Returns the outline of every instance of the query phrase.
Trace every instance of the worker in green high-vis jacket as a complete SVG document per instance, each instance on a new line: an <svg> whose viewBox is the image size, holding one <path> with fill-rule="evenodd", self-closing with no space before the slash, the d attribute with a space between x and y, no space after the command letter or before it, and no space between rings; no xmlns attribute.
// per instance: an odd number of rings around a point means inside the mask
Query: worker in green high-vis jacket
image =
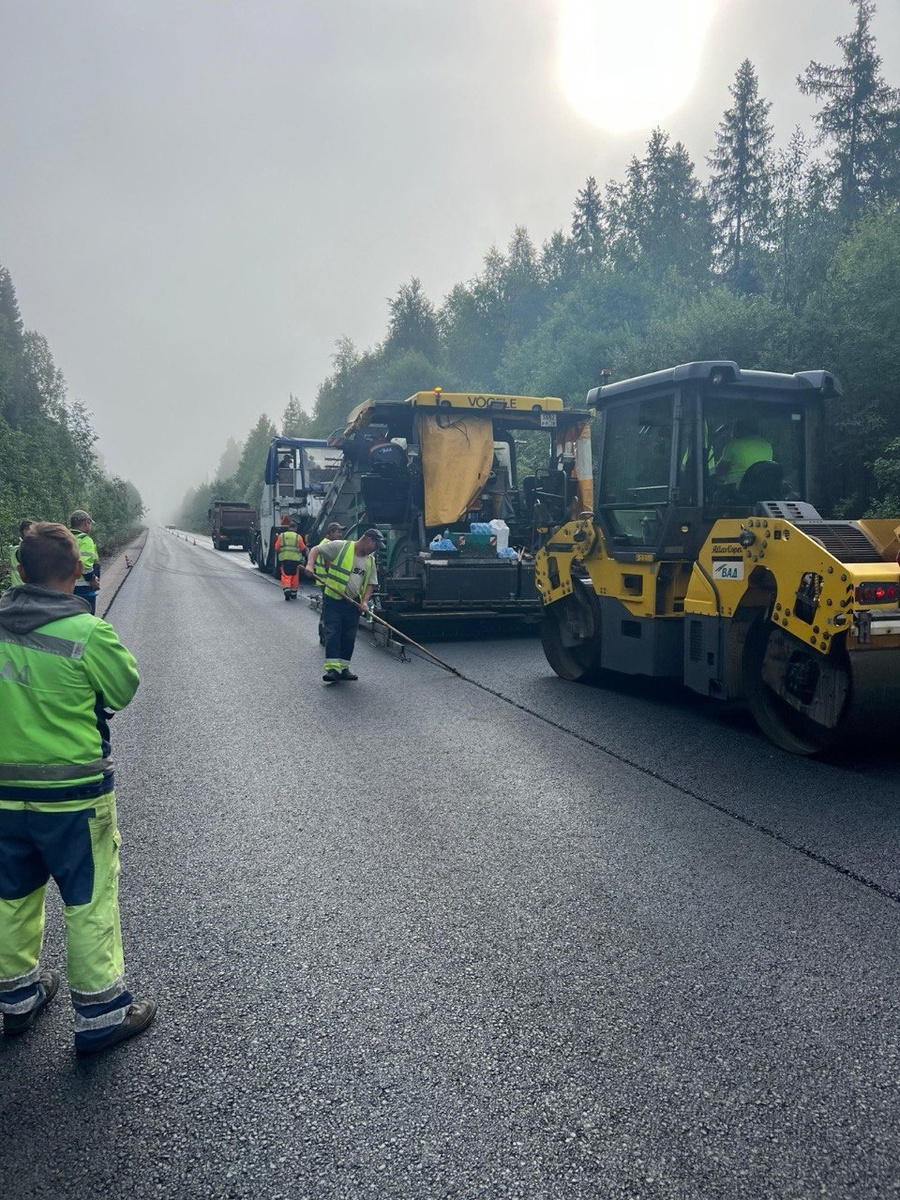
<svg viewBox="0 0 900 1200"><path fill-rule="evenodd" d="M18 567L19 563L18 552L21 542L27 532L36 522L30 518L25 518L19 524L19 540L8 547L8 561L7 563L10 574L10 580L11 586L18 586L20 582L20 578L18 574Z"/></svg>
<svg viewBox="0 0 900 1200"><path fill-rule="evenodd" d="M68 981L75 1014L75 1051L93 1055L145 1030L157 1012L154 1000L135 1001L126 987L118 904L119 844L108 718L131 701L140 683L135 661L110 625L90 613L88 603L73 593L83 574L83 562L73 534L60 524L36 523L19 546L19 573L24 583L0 598L0 1009L6 1036L26 1033L59 989L60 972L40 966L46 885L54 878L65 906Z"/></svg>
<svg viewBox="0 0 900 1200"><path fill-rule="evenodd" d="M88 602L91 613L95 613L96 597L100 587L100 576L101 570L97 546L91 534L93 519L84 509L77 509L70 516L70 530L76 541L82 563L82 577L76 584L74 594L83 598Z"/></svg>

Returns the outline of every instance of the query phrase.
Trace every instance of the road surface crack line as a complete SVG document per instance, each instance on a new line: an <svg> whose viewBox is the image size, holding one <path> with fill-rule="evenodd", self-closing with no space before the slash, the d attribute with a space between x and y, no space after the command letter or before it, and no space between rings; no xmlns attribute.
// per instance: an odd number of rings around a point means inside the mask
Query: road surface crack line
<svg viewBox="0 0 900 1200"><path fill-rule="evenodd" d="M464 675L460 675L464 681L561 732L567 734L618 761L694 800L790 850L862 886L895 903L900 904L900 894L812 849L790 840L783 835L757 821L697 792L579 732L575 731L492 688Z"/></svg>

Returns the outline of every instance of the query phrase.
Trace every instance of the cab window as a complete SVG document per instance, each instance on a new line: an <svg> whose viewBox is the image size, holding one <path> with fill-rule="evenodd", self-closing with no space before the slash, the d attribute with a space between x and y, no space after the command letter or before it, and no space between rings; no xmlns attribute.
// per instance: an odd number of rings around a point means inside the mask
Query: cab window
<svg viewBox="0 0 900 1200"><path fill-rule="evenodd" d="M668 395L610 408L605 414L602 459L598 490L598 504L610 524L614 539L622 545L654 545L660 532L665 509L669 502L673 449L673 397Z"/></svg>
<svg viewBox="0 0 900 1200"><path fill-rule="evenodd" d="M799 499L805 495L804 452L805 431L803 409L789 402L732 396L727 398L708 398L704 406L706 438L709 444L708 474L704 489L708 502L720 506L753 504L762 500Z"/></svg>

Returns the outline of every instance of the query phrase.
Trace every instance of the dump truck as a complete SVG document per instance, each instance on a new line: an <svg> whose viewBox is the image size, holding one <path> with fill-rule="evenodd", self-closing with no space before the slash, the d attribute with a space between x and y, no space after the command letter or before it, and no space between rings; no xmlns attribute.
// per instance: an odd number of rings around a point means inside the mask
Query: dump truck
<svg viewBox="0 0 900 1200"><path fill-rule="evenodd" d="M246 550L250 549L258 518L257 511L249 503L217 500L208 511L213 548L225 552L233 545Z"/></svg>
<svg viewBox="0 0 900 1200"><path fill-rule="evenodd" d="M408 624L421 618L463 622L476 618L518 618L538 624L541 602L534 585L536 529L578 513L591 503L590 412L566 409L561 398L445 392L438 388L398 401L367 400L350 412L345 429L330 440L343 459L312 530L313 541L322 536L328 523L337 520L352 538L372 525L382 532L387 546L379 555L379 605L386 618Z"/></svg>
<svg viewBox="0 0 900 1200"><path fill-rule="evenodd" d="M896 724L900 703L900 519L826 520L817 509L824 401L842 394L836 378L824 369L787 374L742 369L732 361L700 361L601 386L588 393L588 407L594 411L595 505L547 532L536 557L536 579L543 606L541 633L546 658L559 677L576 682L597 679L603 671L678 679L701 696L746 703L762 731L780 748L799 755L819 755L835 748L855 729Z"/></svg>
<svg viewBox="0 0 900 1200"><path fill-rule="evenodd" d="M260 498L258 523L249 547L250 558L262 573L274 574L276 567L274 544L282 525L282 518L286 516L305 539L323 505L324 497L342 462L341 453L330 448L324 439L277 437L272 440L268 449Z"/></svg>

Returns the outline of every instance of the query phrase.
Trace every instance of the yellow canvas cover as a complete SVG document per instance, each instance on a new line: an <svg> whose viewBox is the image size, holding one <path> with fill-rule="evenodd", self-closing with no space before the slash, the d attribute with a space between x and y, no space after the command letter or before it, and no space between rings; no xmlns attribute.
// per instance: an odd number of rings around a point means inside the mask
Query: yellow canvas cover
<svg viewBox="0 0 900 1200"><path fill-rule="evenodd" d="M476 500L490 473L493 461L493 422L489 418L472 416L455 411L446 412L421 412L417 418L423 473L425 509L424 518L426 527L450 525L464 519L467 510L479 507Z"/></svg>

